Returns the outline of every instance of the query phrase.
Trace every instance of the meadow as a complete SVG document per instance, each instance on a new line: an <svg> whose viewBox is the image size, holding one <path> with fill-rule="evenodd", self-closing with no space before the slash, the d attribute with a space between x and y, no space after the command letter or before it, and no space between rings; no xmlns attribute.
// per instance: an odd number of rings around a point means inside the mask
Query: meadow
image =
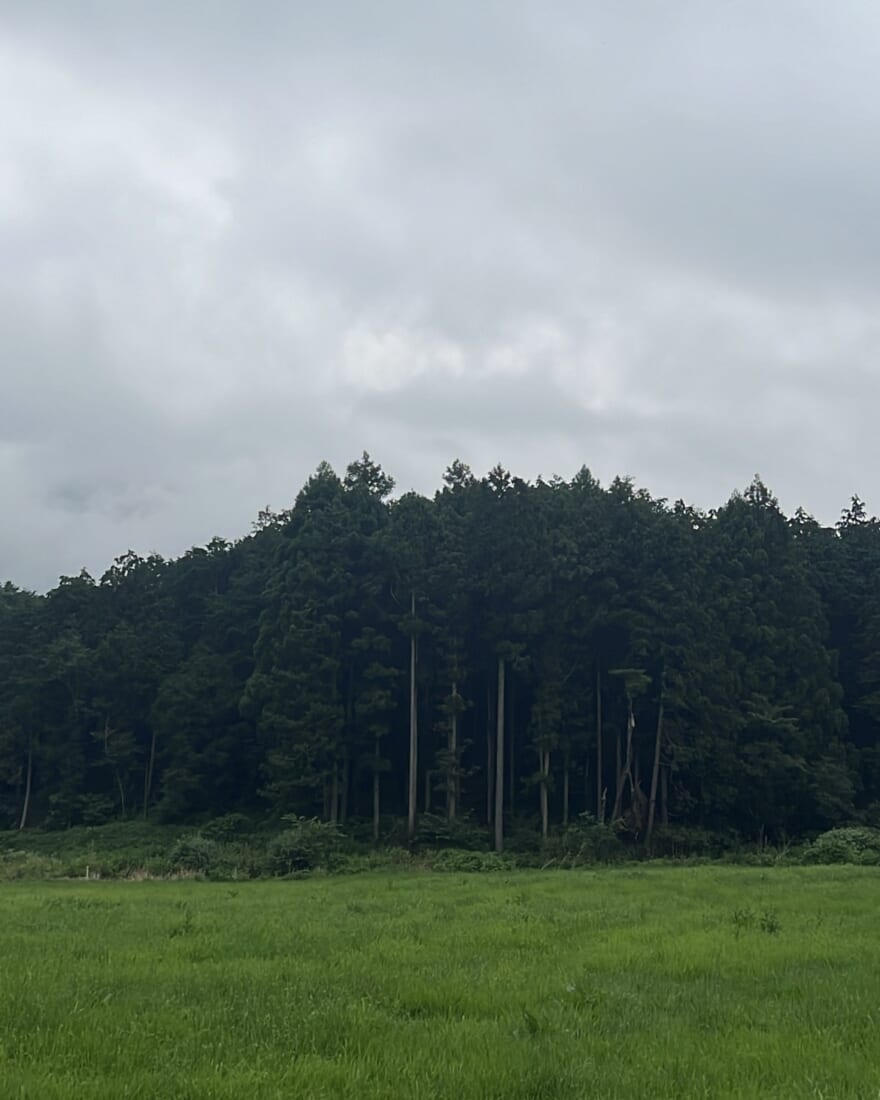
<svg viewBox="0 0 880 1100"><path fill-rule="evenodd" d="M849 867L761 868L647 865L614 869L483 874L384 873L236 884L194 881L8 883L0 887L0 1095L6 1100L229 1100L282 1098L563 1100L567 1098L877 1098L880 1094L880 880L876 869Z"/></svg>

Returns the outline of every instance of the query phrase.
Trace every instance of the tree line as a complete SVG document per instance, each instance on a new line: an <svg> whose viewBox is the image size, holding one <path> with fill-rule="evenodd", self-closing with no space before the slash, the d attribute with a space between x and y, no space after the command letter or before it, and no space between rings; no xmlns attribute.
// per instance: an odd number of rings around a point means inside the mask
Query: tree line
<svg viewBox="0 0 880 1100"><path fill-rule="evenodd" d="M880 525L856 496L833 528L800 511L788 518L760 479L709 512L655 498L625 477L603 487L585 467L572 479L524 481L499 466L480 478L455 461L432 499L412 493L393 498L394 482L366 453L341 476L322 463L286 511L263 510L248 535L233 543L218 538L173 560L125 553L96 581L85 571L39 596L6 582L0 589L0 825L57 827L135 817L194 824L232 811L266 817L297 813L385 835L395 822L412 836L425 812L489 826L500 851L511 830L530 826L546 834L581 815L628 830L648 845L661 828L698 827L757 839L807 835L847 821L880 821Z"/></svg>

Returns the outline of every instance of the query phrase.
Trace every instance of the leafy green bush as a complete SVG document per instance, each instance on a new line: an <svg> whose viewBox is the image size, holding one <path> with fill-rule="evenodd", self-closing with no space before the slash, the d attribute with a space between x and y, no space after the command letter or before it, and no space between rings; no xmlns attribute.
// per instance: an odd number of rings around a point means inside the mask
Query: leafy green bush
<svg viewBox="0 0 880 1100"><path fill-rule="evenodd" d="M228 842L236 840L249 833L253 827L251 820L245 814L234 812L213 819L203 826L200 831L202 836L220 842Z"/></svg>
<svg viewBox="0 0 880 1100"><path fill-rule="evenodd" d="M864 826L852 826L833 829L822 834L806 848L802 856L802 862L808 864L837 864L880 865L880 830Z"/></svg>
<svg viewBox="0 0 880 1100"><path fill-rule="evenodd" d="M253 844L241 840L224 843L200 833L179 838L166 859L159 858L143 865L145 869L162 873L174 873L187 872L201 874L211 879L228 880L256 878L268 873L271 869L265 851Z"/></svg>
<svg viewBox="0 0 880 1100"><path fill-rule="evenodd" d="M375 866L382 867L391 867L395 868L412 866L413 862L413 854L409 849L399 846L391 846L381 850L376 853L376 862Z"/></svg>
<svg viewBox="0 0 880 1100"><path fill-rule="evenodd" d="M112 821L118 815L118 806L114 799L105 795L85 793L69 797L56 794L49 797L49 809L44 823L48 829L62 829L79 825L90 827L103 825Z"/></svg>
<svg viewBox="0 0 880 1100"><path fill-rule="evenodd" d="M13 850L0 853L0 881L7 881L50 878L63 876L64 870L61 861L55 858L30 851Z"/></svg>
<svg viewBox="0 0 880 1100"><path fill-rule="evenodd" d="M32 862L27 877L50 877L57 874L63 877L83 878L88 867L90 876L105 878L122 878L160 861L165 874L174 870L169 861L169 854L183 831L178 827L165 827L137 821L129 821L97 826L77 826L63 830L34 830L0 833L0 860L5 852L19 852L26 848L26 854L47 859L45 874L39 871L37 862Z"/></svg>
<svg viewBox="0 0 880 1100"><path fill-rule="evenodd" d="M282 875L319 869L332 870L338 863L343 851L344 837L336 824L287 814L283 820L290 826L270 841L267 848L268 865L273 874Z"/></svg>
<svg viewBox="0 0 880 1100"><path fill-rule="evenodd" d="M162 826L136 821L128 821L96 826L77 826L61 830L30 830L0 833L0 848L19 848L25 845L28 850L58 857L84 858L92 854L128 856L144 858L151 855L167 854L177 839L192 832L179 826Z"/></svg>
<svg viewBox="0 0 880 1100"><path fill-rule="evenodd" d="M666 825L659 827L655 832L652 841L652 854L657 857L674 859L709 858L719 858L729 853L736 862L739 854L739 840L734 833L720 833L696 827Z"/></svg>
<svg viewBox="0 0 880 1100"><path fill-rule="evenodd" d="M562 866L575 867L600 863L619 862L626 859L630 854L620 830L613 824L599 824L591 814L583 814L543 848L544 854L550 858L556 858Z"/></svg>
<svg viewBox="0 0 880 1100"><path fill-rule="evenodd" d="M873 828L880 828L880 801L875 800L868 804L863 813L863 819L866 824Z"/></svg>
<svg viewBox="0 0 880 1100"><path fill-rule="evenodd" d="M512 867L511 860L493 852L478 852L447 848L436 852L431 860L431 866L433 870L443 872L455 872L459 873L476 872L510 871Z"/></svg>
<svg viewBox="0 0 880 1100"><path fill-rule="evenodd" d="M773 867L800 864L803 860L804 846L786 844L778 846L758 846L746 847L739 850L725 853L721 856L718 862L734 865L756 867Z"/></svg>
<svg viewBox="0 0 880 1100"><path fill-rule="evenodd" d="M220 862L222 850L218 842L200 834L193 834L179 838L169 853L169 862L174 871L199 873L207 875L217 870Z"/></svg>
<svg viewBox="0 0 880 1100"><path fill-rule="evenodd" d="M488 827L476 825L468 816L458 818L451 821L443 816L431 814L423 814L419 820L416 835L416 842L421 846L436 848L452 848L476 851L486 849L489 841Z"/></svg>

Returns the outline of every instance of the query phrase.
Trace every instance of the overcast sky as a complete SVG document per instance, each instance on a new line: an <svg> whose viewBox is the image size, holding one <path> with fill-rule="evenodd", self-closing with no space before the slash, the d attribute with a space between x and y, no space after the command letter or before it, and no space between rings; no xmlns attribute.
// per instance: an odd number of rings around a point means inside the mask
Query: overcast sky
<svg viewBox="0 0 880 1100"><path fill-rule="evenodd" d="M261 506L286 507L323 457L340 470L365 448L406 488L432 493L456 456L480 474L499 461L522 477L571 475L585 463L604 481L628 473L654 493L712 508L759 472L789 512L799 506L832 523L855 491L878 511L880 359L880 6L873 0L696 0L547 3L323 3L263 0L0 0L0 577L41 591L84 566L97 576L127 548L173 556L212 537L245 535Z"/></svg>

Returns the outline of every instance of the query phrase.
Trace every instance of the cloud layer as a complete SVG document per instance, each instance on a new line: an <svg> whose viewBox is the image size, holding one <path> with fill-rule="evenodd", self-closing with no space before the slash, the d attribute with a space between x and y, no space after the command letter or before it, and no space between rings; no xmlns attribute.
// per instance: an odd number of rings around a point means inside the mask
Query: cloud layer
<svg viewBox="0 0 880 1100"><path fill-rule="evenodd" d="M244 533L261 505L286 506L322 457L341 467L366 447L404 487L432 491L448 461L460 456L480 473L499 460L523 476L573 473L584 462L604 479L627 472L656 493L713 507L759 471L789 510L801 505L830 522L856 490L876 509L880 324L880 150L880 11L860 2L566 4L288 4L65 3L0 4L0 320L3 396L0 402L0 577L41 589L83 566L98 574L126 548L174 555L196 542Z"/></svg>

